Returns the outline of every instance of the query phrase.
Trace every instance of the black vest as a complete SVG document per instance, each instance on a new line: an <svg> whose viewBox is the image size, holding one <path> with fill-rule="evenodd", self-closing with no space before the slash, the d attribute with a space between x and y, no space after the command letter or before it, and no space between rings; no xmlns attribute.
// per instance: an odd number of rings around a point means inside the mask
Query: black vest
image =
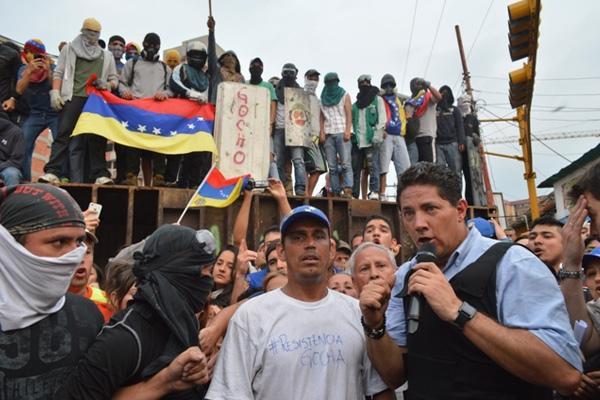
<svg viewBox="0 0 600 400"><path fill-rule="evenodd" d="M407 400L526 400L539 400L552 399L552 393L550 389L538 387L528 383L511 374L498 365L464 336L460 329L450 323L442 321L433 311L426 300L421 298L419 328L414 334L407 333L407 352L404 359L405 370L409 386L407 394ZM508 249L514 243L500 242L492 246L479 258L451 279L450 284L459 298L467 302L483 314L497 321L496 280L497 265ZM409 295L404 298L405 315L408 315ZM407 274L404 287L406 289L410 274ZM406 295L405 290L400 295Z"/></svg>

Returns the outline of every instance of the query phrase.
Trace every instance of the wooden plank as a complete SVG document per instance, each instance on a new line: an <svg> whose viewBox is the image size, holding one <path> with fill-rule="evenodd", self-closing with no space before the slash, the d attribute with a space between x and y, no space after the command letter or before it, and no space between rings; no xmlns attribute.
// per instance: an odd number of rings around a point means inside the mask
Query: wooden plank
<svg viewBox="0 0 600 400"><path fill-rule="evenodd" d="M233 177L251 173L256 180L266 180L268 176L270 144L270 94L267 89L259 86L234 83L230 82L223 82L218 87L217 106L214 135L219 153L217 160L217 167L225 177Z"/></svg>

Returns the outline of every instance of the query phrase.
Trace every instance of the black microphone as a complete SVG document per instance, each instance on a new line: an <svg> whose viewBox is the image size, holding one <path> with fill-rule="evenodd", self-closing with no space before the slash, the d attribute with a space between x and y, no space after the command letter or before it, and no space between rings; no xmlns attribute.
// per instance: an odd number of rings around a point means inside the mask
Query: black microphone
<svg viewBox="0 0 600 400"><path fill-rule="evenodd" d="M408 333L412 334L417 331L419 324L421 294L411 295L410 299L408 315ZM416 254L415 258L417 263L430 262L435 262L437 258L435 247L431 242L426 242L419 250Z"/></svg>

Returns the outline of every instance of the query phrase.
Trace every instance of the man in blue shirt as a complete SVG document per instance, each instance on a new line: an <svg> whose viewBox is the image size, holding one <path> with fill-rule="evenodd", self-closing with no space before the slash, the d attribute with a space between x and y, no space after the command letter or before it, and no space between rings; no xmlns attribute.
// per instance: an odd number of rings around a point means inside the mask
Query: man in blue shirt
<svg viewBox="0 0 600 400"><path fill-rule="evenodd" d="M393 289L382 279L372 281L363 287L360 302L369 355L376 369L391 388L408 381L410 399L461 399L552 398L550 388L567 395L577 390L581 377L581 361L562 296L554 278L548 268L526 249L485 238L475 229L469 230L465 223L467 204L461 197L459 178L446 167L429 163L419 163L402 174L399 184L399 204L404 225L417 247L431 244L437 257L434 262L417 262L413 259L399 267ZM415 321L405 317L417 300L421 308Z"/></svg>

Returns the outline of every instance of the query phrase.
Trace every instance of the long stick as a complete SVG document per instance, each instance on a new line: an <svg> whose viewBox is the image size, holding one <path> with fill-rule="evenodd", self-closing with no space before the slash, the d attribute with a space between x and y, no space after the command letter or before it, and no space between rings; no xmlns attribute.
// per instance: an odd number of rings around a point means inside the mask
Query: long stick
<svg viewBox="0 0 600 400"><path fill-rule="evenodd" d="M203 180L200 184L197 189L188 202L182 213L176 223L176 225L180 225L181 222L184 216L189 208L191 203L194 196L204 184L212 171L215 167L217 163L214 163L211 168L206 175Z"/></svg>
<svg viewBox="0 0 600 400"><path fill-rule="evenodd" d="M213 17L212 16L212 0L208 0L209 6L209 16Z"/></svg>

